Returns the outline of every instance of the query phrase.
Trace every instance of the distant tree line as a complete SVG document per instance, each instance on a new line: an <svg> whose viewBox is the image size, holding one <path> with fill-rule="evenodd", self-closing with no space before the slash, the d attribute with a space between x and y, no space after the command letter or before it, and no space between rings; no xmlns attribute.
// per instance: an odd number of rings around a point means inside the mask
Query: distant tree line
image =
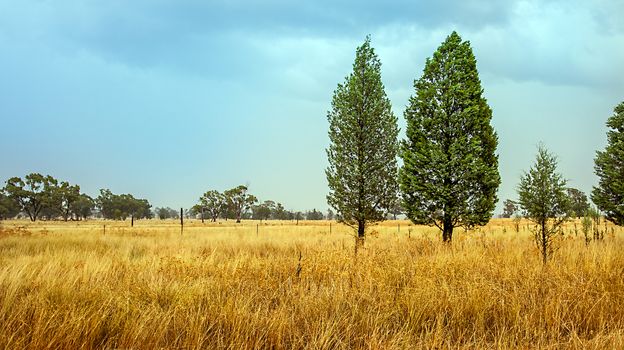
<svg viewBox="0 0 624 350"><path fill-rule="evenodd" d="M39 219L52 220L61 219L65 221L72 220L82 220L96 216L108 219L123 220L127 218L138 219L153 217L150 203L145 199L138 199L129 194L116 195L107 189L100 190L100 195L94 199L87 194L81 193L79 185L73 185L66 181L61 181L49 175L44 175L37 173L30 173L23 178L14 177L7 180L5 186L0 189L0 219L6 219L13 218L21 214L27 217L33 222Z"/></svg>
<svg viewBox="0 0 624 350"><path fill-rule="evenodd" d="M80 186L71 184L66 181L60 181L51 176L32 173L22 178L14 177L6 181L6 186L0 189L0 220L14 218L21 214L33 221L42 219L49 220L83 220L91 217L117 220L157 219L178 219L181 211L168 207L159 207L153 208L147 199L136 198L131 194L114 194L110 189L101 189L96 199L80 192ZM307 211L288 211L281 203L269 200L259 203L256 197L248 192L247 186L241 185L222 192L214 190L208 191L201 196L198 203L188 210L184 211L184 215L214 221L218 219L234 220L239 223L242 219L265 220L320 220L337 218L330 209L326 214L315 209Z"/></svg>
<svg viewBox="0 0 624 350"><path fill-rule="evenodd" d="M580 218L585 217L590 209L590 204L587 195L582 191L575 188L568 187L564 189L567 197L568 204L567 209L568 210L567 215L570 217ZM517 201L506 199L503 203L503 210L500 218L509 218L517 216L523 216L521 204Z"/></svg>
<svg viewBox="0 0 624 350"><path fill-rule="evenodd" d="M167 219L179 219L180 212L177 210L173 209L169 207L155 207L154 210L155 217L162 220Z"/></svg>
<svg viewBox="0 0 624 350"><path fill-rule="evenodd" d="M101 189L100 194L95 201L98 209L103 218L118 220L126 220L127 218L136 219L149 219L153 217L150 203L145 199L138 199L130 194L123 194L119 195L113 194L109 189Z"/></svg>
<svg viewBox="0 0 624 350"><path fill-rule="evenodd" d="M95 205L94 199L81 192L79 185L72 185L66 181L60 181L49 175L44 176L38 173L30 173L23 178L15 177L8 179L4 188L0 189L0 218L5 219L14 217L21 213L25 214L32 222L42 218L48 220L60 218L64 220L80 220L91 216Z"/></svg>
<svg viewBox="0 0 624 350"><path fill-rule="evenodd" d="M244 185L241 185L222 192L215 190L210 190L204 193L199 199L198 203L191 208L190 215L215 222L219 219L234 220L238 223L243 219L261 220L321 220L326 219L331 220L335 217L333 212L329 210L326 215L315 209L306 212L286 210L282 203L276 202L272 200L266 200L260 203L255 195L249 194L248 187Z"/></svg>

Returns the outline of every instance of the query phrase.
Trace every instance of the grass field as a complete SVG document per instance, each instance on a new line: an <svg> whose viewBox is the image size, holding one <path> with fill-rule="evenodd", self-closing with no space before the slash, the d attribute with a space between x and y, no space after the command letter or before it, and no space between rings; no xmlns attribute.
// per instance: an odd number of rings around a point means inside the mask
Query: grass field
<svg viewBox="0 0 624 350"><path fill-rule="evenodd" d="M373 228L364 248L354 257L354 240L349 229L335 223L323 222L272 222L259 225L255 222L187 223L182 235L176 221L138 221L132 229L127 222L88 221L77 223L9 221L0 226L0 349L76 349L80 348L169 349L252 349L256 348L367 349L460 348L624 348L624 242L622 229L609 227L605 239L586 246L581 233L576 236L570 223L551 262L544 268L524 222L517 234L510 220L497 219L477 231L456 230L451 247L441 244L438 229L412 226L405 221L391 221Z"/></svg>

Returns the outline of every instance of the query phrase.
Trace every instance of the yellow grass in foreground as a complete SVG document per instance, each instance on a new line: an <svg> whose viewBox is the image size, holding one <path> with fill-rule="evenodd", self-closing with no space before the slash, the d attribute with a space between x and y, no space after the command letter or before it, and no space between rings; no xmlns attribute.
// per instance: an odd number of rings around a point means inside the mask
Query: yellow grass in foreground
<svg viewBox="0 0 624 350"><path fill-rule="evenodd" d="M186 225L183 235L174 221L141 221L131 229L128 222L40 223L17 221L1 223L0 245L0 348L19 349L131 348L136 349L173 348L228 348L232 349L277 348L349 349L462 348L624 348L624 243L619 228L610 229L603 242L592 242L587 248L580 234L575 238L570 225L557 253L545 269L523 222L521 232L516 234L511 221L495 220L486 227L469 233L456 229L452 248L441 244L437 229L411 226L404 222L387 222L376 228L356 258L350 229L333 223L330 235L328 222L274 223L260 225L256 234L256 222Z"/></svg>

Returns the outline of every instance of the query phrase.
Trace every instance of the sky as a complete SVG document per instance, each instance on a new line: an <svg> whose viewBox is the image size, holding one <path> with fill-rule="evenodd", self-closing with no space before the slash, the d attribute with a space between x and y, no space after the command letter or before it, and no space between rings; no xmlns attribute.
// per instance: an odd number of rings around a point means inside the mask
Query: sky
<svg viewBox="0 0 624 350"><path fill-rule="evenodd" d="M16 1L0 0L0 181L38 171L78 185L88 194L96 197L101 187L147 199L155 206L190 207L203 192L211 189L224 190L245 183L260 200L273 199L291 210L326 209L327 117L334 89L351 71L356 49L369 33L382 65L382 79L404 136L405 124L403 113L426 60L453 30L471 43L477 62L484 93L493 111L492 124L498 134L499 169L502 177L497 214L504 199L515 199L518 179L533 163L539 141L559 158L559 170L572 186L588 193L598 181L592 169L595 152L606 146L606 120L624 97L624 2L620 0L590 0L496 1L474 0L411 1L249 0L178 1L168 0L28 0Z"/></svg>

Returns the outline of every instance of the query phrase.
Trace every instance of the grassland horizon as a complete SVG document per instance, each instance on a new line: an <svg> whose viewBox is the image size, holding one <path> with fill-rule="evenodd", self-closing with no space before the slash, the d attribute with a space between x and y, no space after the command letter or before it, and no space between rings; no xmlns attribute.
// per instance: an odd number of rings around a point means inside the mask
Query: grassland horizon
<svg viewBox="0 0 624 350"><path fill-rule="evenodd" d="M606 238L586 245L578 223L569 222L557 243L559 247L547 265L543 266L526 220L520 223L518 233L511 219L493 219L487 226L471 231L456 229L452 245L441 243L439 229L413 225L406 221L387 221L370 228L365 246L355 257L353 229L330 221L258 221L202 223L196 219L186 223L182 232L177 221L139 220L131 228L128 222L91 220L78 222L31 222L15 220L0 222L0 347L10 349L128 348L207 349L295 349L530 348L624 348L624 243L620 227L608 225Z"/></svg>

